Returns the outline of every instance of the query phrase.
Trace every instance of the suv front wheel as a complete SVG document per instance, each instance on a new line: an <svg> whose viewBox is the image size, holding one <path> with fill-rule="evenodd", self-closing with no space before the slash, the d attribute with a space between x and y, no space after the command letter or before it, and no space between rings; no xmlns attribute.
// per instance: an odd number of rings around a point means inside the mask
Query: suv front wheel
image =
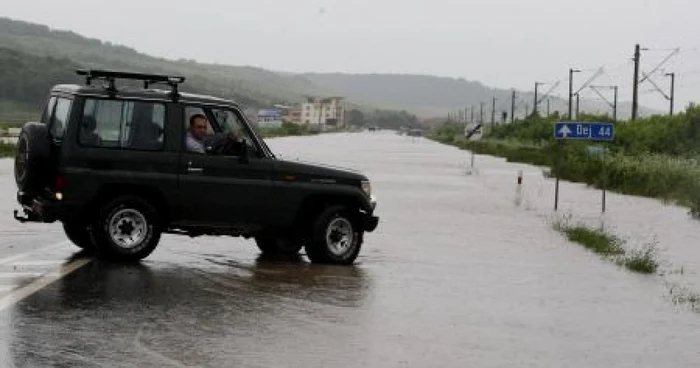
<svg viewBox="0 0 700 368"><path fill-rule="evenodd" d="M156 209L146 201L139 197L133 196L121 196L110 201L100 209L92 226L92 234L95 245L100 255L108 259L119 261L138 261L150 255L158 244L161 234L160 217Z"/></svg>
<svg viewBox="0 0 700 368"><path fill-rule="evenodd" d="M355 219L350 214L344 206L330 206L323 211L316 219L311 230L311 239L306 246L306 253L311 262L318 263L348 265L353 263L359 254L363 239L363 232L358 229Z"/></svg>

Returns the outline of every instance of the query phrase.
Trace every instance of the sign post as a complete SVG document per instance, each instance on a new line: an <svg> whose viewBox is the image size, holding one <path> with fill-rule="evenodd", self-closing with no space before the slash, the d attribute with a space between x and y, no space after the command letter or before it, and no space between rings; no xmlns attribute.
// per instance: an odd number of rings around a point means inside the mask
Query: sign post
<svg viewBox="0 0 700 368"><path fill-rule="evenodd" d="M607 179L606 170L606 153L607 147L603 145L603 150L601 158L602 158L602 166L601 170L602 176L602 213L605 213L606 207L606 183Z"/></svg>
<svg viewBox="0 0 700 368"><path fill-rule="evenodd" d="M554 124L554 138L560 141L558 145L560 149L563 145L563 141L570 140L595 141L610 142L614 140L614 125L611 123L595 123L573 122L559 122ZM605 153L606 147L603 147L602 164L602 190L602 211L604 214L606 207L606 182L605 159ZM555 212L558 208L559 192L559 158L563 152L558 152L555 161L556 180L555 189L555 202L554 206Z"/></svg>

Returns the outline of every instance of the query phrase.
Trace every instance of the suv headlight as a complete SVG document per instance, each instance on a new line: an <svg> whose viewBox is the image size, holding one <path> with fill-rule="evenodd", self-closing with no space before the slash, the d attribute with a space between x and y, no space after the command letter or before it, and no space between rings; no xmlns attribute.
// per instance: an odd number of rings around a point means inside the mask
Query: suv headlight
<svg viewBox="0 0 700 368"><path fill-rule="evenodd" d="M371 196L371 185L370 181L366 180L363 180L361 183L361 187L364 192L365 192L367 196Z"/></svg>

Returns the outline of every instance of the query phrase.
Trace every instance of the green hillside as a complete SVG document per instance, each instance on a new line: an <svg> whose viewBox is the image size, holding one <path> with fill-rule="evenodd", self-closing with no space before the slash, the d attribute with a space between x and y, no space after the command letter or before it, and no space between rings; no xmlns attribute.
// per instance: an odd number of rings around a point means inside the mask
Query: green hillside
<svg viewBox="0 0 700 368"><path fill-rule="evenodd" d="M150 56L126 47L84 37L69 31L52 30L48 27L4 18L0 18L0 46L5 54L9 50L31 55L24 66L15 63L15 67L27 69L47 61L46 57L56 58L62 60L53 70L64 68L69 75L76 66L91 68L104 68L135 71L179 74L187 76L187 82L183 90L217 95L227 98L232 98L249 107L258 107L274 103L298 101L305 95L322 92L302 77L285 75L258 68L207 64L184 60L174 61ZM44 71L34 70L39 73L38 80L43 79Z"/></svg>

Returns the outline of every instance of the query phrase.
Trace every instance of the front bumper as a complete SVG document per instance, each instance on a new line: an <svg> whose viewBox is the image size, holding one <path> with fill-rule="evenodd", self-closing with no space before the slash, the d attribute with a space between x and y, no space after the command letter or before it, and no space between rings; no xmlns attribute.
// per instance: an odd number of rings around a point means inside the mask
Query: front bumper
<svg viewBox="0 0 700 368"><path fill-rule="evenodd" d="M374 210L376 209L377 203L376 197L372 195L370 199L371 212L368 213L363 216L362 223L362 227L365 232L372 232L378 227L379 217L373 215Z"/></svg>
<svg viewBox="0 0 700 368"><path fill-rule="evenodd" d="M379 220L379 217L371 215L370 215L363 217L363 230L366 232L371 232L375 230L377 228Z"/></svg>

